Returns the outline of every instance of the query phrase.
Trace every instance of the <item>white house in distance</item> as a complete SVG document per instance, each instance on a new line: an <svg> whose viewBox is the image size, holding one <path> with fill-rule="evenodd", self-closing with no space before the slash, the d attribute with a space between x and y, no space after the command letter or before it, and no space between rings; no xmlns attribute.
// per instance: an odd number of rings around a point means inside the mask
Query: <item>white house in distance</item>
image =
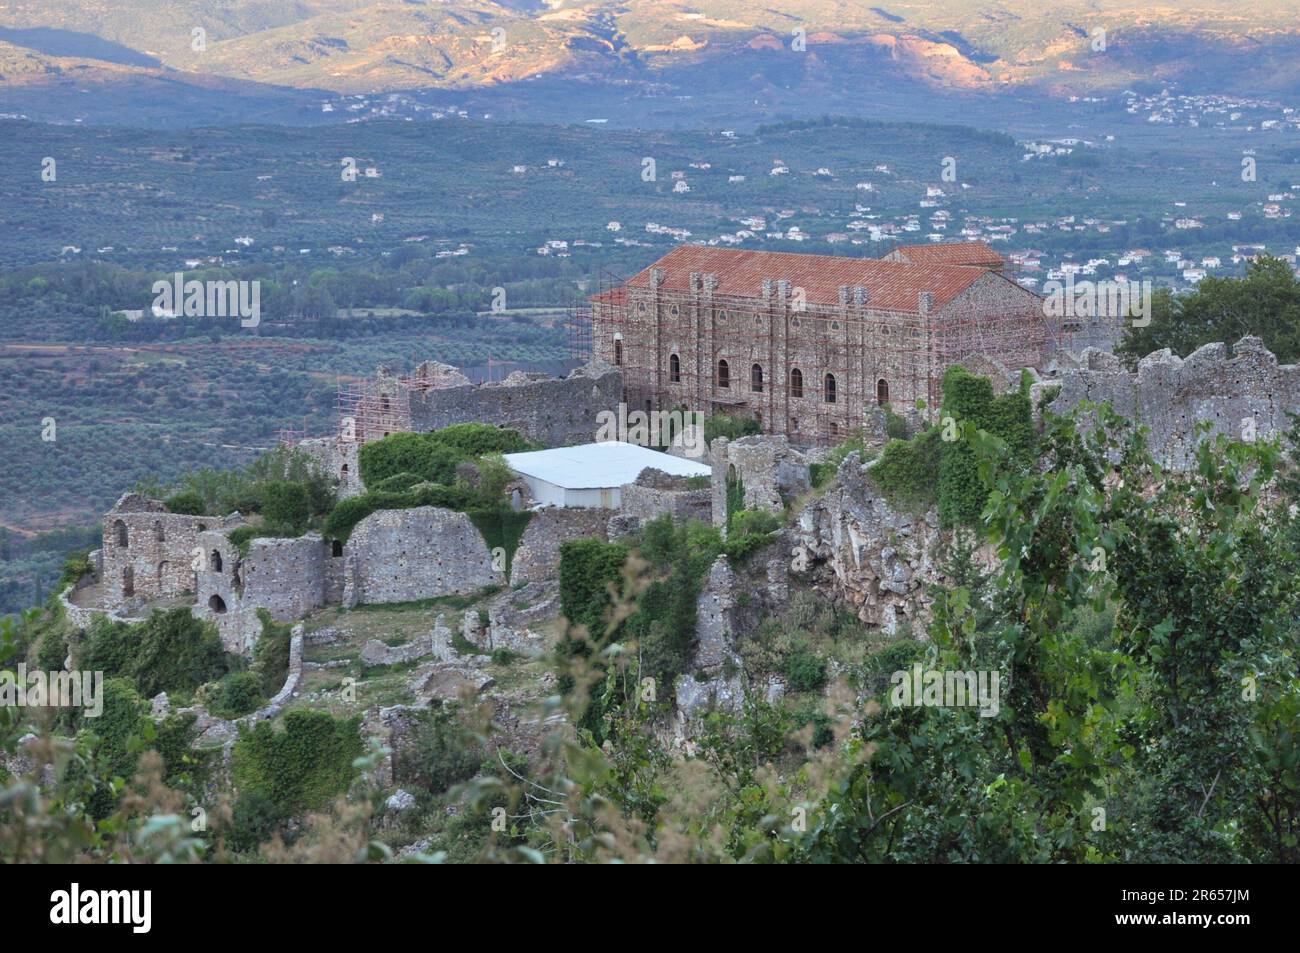
<svg viewBox="0 0 1300 953"><path fill-rule="evenodd" d="M525 480L537 504L573 508L618 508L621 503L621 486L635 482L645 468L655 468L671 475L689 477L709 477L712 471L708 465L621 441L609 441L505 455L507 466Z"/></svg>

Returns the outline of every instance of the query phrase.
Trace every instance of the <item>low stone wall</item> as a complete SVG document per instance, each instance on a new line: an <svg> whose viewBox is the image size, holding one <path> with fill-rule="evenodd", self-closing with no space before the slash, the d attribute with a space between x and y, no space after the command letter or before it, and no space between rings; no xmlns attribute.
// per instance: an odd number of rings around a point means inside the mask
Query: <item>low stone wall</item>
<svg viewBox="0 0 1300 953"><path fill-rule="evenodd" d="M710 488L690 489L687 478L673 476L654 469L646 469L635 482L621 487L620 513L644 523L666 513L671 515L675 523L691 518L707 523L712 519L712 492Z"/></svg>
<svg viewBox="0 0 1300 953"><path fill-rule="evenodd" d="M456 593L467 594L487 586L505 584L504 573L493 569L491 555L481 534L464 513L436 507L419 507L410 509L377 511L357 523L345 548L343 605L350 607L365 603L389 603L422 600Z"/></svg>

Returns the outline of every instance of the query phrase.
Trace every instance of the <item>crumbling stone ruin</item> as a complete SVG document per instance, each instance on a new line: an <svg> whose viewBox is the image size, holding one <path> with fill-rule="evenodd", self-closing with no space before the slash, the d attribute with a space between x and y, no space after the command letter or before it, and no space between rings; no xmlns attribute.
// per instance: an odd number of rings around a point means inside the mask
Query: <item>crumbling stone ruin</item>
<svg viewBox="0 0 1300 953"><path fill-rule="evenodd" d="M200 550L198 537L209 528L232 528L243 522L238 513L221 518L172 514L161 501L147 499L137 493L127 493L121 497L105 516L101 560L102 604L108 609L124 610L149 602L195 592Z"/></svg>
<svg viewBox="0 0 1300 953"><path fill-rule="evenodd" d="M1135 372L1128 372L1115 355L1089 348L1082 353L1079 367L1062 369L1058 377L1035 384L1031 393L1034 407L1049 388L1059 387L1059 392L1047 407L1054 413L1065 415L1084 401L1109 403L1116 413L1150 429L1149 445L1156 458L1166 466L1182 469L1192 466L1197 442L1196 425L1204 420L1211 423L1210 439L1221 433L1233 439L1267 439L1289 429L1287 413L1300 411L1300 366L1280 364L1259 338L1247 336L1239 340L1231 350L1223 343L1206 344L1183 360L1164 348L1141 359Z"/></svg>
<svg viewBox="0 0 1300 953"><path fill-rule="evenodd" d="M649 468L642 472L634 483L622 487L620 508L623 515L644 523L667 513L677 522L692 518L708 523L712 518L712 492L710 488L692 488L690 478L668 474L657 469Z"/></svg>
<svg viewBox="0 0 1300 953"><path fill-rule="evenodd" d="M727 485L738 480L743 484L745 508L765 509L778 514L782 513L786 504L811 488L808 456L791 447L787 437L759 435L730 441L724 437L715 438L710 448L713 470L712 481L712 521L715 526L725 527L727 523Z"/></svg>

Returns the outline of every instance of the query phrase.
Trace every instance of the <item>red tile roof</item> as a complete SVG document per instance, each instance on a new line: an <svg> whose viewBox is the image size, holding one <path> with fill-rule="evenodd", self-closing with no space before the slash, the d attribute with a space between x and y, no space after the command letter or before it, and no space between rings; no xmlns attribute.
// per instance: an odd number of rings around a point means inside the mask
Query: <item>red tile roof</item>
<svg viewBox="0 0 1300 953"><path fill-rule="evenodd" d="M901 246L893 250L890 255L898 254L909 263L917 265L948 265L1002 268L1006 261L985 242L974 242L948 242Z"/></svg>
<svg viewBox="0 0 1300 953"><path fill-rule="evenodd" d="M716 274L715 296L762 298L763 279L783 280L803 289L808 304L838 305L840 285L863 286L869 290L869 308L917 314L919 294L931 292L935 309L945 305L986 274L983 269L943 264L917 264L821 255L729 249L683 244L628 280L627 288L644 288L650 285L651 267L664 270L660 290L681 293L689 292L689 276L693 272Z"/></svg>

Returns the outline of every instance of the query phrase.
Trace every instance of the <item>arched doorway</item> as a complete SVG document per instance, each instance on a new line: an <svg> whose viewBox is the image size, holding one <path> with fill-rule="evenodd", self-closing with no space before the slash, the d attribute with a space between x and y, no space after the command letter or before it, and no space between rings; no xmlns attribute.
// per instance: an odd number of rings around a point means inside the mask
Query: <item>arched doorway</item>
<svg viewBox="0 0 1300 953"><path fill-rule="evenodd" d="M887 381L882 378L877 381L876 388L876 396L878 404L882 406L890 403L889 392L889 386Z"/></svg>

